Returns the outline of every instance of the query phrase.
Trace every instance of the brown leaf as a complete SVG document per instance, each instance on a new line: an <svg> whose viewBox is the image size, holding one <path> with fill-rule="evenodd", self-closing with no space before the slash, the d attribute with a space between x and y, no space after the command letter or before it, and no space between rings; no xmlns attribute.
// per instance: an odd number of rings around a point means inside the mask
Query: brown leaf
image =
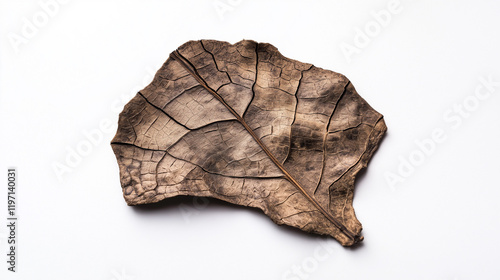
<svg viewBox="0 0 500 280"><path fill-rule="evenodd" d="M119 118L119 128L111 144L119 164L124 197L129 205L153 203L179 195L210 197L241 205L259 208L277 224L285 224L310 232L332 236L345 246L350 246L362 240L362 226L356 218L352 204L355 175L366 166L386 129L382 116L368 105L356 92L349 80L343 75L284 57L270 44L244 40L232 45L226 42L204 40L187 42L174 51L156 75L152 83L134 97L125 107Z"/></svg>

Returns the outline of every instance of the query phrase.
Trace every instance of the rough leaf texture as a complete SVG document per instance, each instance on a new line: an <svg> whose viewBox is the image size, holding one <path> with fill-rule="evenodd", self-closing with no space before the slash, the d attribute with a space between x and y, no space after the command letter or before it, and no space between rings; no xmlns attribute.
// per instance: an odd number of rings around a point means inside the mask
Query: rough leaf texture
<svg viewBox="0 0 500 280"><path fill-rule="evenodd" d="M349 246L362 240L362 226L356 218L352 205L355 175L366 166L386 129L382 116L368 105L356 92L349 80L343 75L284 57L270 44L244 40L233 45L226 42L203 40L187 42L174 51L156 75L151 84L137 94L125 107L119 118L119 128L112 142L112 147L117 157L125 200L130 205L153 203L179 195L212 197L236 204L259 208L277 224L285 224L310 232L335 237L342 245Z"/></svg>

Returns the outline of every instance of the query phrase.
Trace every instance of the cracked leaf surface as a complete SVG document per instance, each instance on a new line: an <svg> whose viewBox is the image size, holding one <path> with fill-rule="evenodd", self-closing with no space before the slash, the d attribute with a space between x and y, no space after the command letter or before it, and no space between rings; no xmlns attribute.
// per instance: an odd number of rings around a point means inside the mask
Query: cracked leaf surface
<svg viewBox="0 0 500 280"><path fill-rule="evenodd" d="M361 225L355 215L352 205L355 176L368 162L386 130L383 117L362 99L345 76L282 56L275 47L269 44L243 40L233 45L226 42L210 40L188 41L174 51L158 72L151 84L137 94L125 107L120 115L118 130L111 144L119 165L124 198L129 205L149 204L180 195L212 197L236 204L259 208L277 224L284 224L310 232L334 237L345 247L361 242Z"/></svg>

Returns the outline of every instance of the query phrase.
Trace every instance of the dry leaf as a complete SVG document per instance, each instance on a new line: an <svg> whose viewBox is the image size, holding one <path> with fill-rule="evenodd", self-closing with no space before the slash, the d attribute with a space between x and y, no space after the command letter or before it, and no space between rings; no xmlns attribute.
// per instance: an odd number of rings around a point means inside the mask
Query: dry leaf
<svg viewBox="0 0 500 280"><path fill-rule="evenodd" d="M270 44L244 40L232 45L226 42L204 40L187 42L173 52L154 78L153 82L135 96L125 107L119 118L119 128L111 144L119 164L124 197L129 205L148 204L181 195L212 197L236 204L259 208L277 224L285 224L310 232L335 237L343 246L350 246L362 240L362 226L356 218L352 204L355 176L367 164L386 129L382 116L368 105L356 92L349 80L343 75L284 57Z"/></svg>

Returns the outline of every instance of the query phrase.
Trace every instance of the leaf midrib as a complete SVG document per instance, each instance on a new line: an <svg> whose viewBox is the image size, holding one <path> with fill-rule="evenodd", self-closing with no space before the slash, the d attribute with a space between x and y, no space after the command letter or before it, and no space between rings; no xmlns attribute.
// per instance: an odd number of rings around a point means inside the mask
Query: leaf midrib
<svg viewBox="0 0 500 280"><path fill-rule="evenodd" d="M170 54L170 58L176 61L189 73L210 93L224 105L235 117L243 126L254 139L266 154L280 170L284 174L286 179L300 191L321 213L345 235L356 243L356 242L360 240L360 236L353 233L349 230L329 213L311 196L307 192L300 184L285 168L276 158L250 127L248 125L244 119L230 106L229 106L219 94L209 86L199 74L193 64L178 52L178 50L176 50ZM258 43L256 43L256 54L257 52ZM252 86L253 95L255 96L255 93ZM256 73L256 78L255 83L257 80L257 70Z"/></svg>

